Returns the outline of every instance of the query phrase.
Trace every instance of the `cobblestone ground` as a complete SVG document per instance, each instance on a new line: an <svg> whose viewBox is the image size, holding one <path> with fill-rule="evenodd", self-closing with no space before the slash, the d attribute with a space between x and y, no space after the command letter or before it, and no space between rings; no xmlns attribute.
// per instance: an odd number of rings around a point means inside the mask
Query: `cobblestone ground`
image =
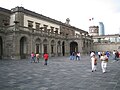
<svg viewBox="0 0 120 90"><path fill-rule="evenodd" d="M120 90L120 61L115 61L111 59L110 59L108 63L107 71L106 73L102 73L100 65L100 61L98 59L97 70L96 72L91 72L90 56L82 56L81 61L69 60L69 57L60 57L50 58L47 66L44 65L44 62L42 58L39 63L30 63L30 61L28 60L0 60L0 90Z"/></svg>

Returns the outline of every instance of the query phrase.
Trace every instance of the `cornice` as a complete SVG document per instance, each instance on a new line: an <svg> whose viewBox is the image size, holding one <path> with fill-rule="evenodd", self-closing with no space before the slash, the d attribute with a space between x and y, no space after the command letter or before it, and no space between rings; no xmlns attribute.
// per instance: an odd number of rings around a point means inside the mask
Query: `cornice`
<svg viewBox="0 0 120 90"><path fill-rule="evenodd" d="M29 15L39 18L43 20L45 20L49 22L55 23L59 25L63 26L74 29L78 31L82 31L84 33L88 33L88 32L83 30L70 25L68 25L64 23L62 23L62 22L51 18L43 15L41 14L39 14L37 13L24 8L25 7L16 7L12 9L11 10L12 13L18 12L22 12Z"/></svg>
<svg viewBox="0 0 120 90"><path fill-rule="evenodd" d="M0 11L10 14L11 14L11 10L10 10L0 7Z"/></svg>

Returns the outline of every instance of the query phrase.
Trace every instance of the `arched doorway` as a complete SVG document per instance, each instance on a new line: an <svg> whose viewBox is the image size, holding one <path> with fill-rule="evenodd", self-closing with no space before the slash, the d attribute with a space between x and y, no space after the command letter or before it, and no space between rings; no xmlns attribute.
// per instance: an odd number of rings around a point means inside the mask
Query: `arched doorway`
<svg viewBox="0 0 120 90"><path fill-rule="evenodd" d="M51 42L51 56L55 56L55 41L53 39Z"/></svg>
<svg viewBox="0 0 120 90"><path fill-rule="evenodd" d="M78 52L78 43L73 41L73 42L70 43L70 53L74 52Z"/></svg>
<svg viewBox="0 0 120 90"><path fill-rule="evenodd" d="M58 56L61 56L61 42L59 41L58 40L57 49Z"/></svg>
<svg viewBox="0 0 120 90"><path fill-rule="evenodd" d="M3 44L2 37L0 37L0 59L2 59L3 53Z"/></svg>
<svg viewBox="0 0 120 90"><path fill-rule="evenodd" d="M38 37L35 42L36 53L42 54L41 53L41 41Z"/></svg>
<svg viewBox="0 0 120 90"><path fill-rule="evenodd" d="M62 45L62 55L65 56L65 42L63 40Z"/></svg>
<svg viewBox="0 0 120 90"><path fill-rule="evenodd" d="M43 42L43 53L48 53L47 48L48 43L47 39L44 39Z"/></svg>
<svg viewBox="0 0 120 90"><path fill-rule="evenodd" d="M25 59L27 54L27 41L26 37L22 37L20 40L20 57L21 59Z"/></svg>

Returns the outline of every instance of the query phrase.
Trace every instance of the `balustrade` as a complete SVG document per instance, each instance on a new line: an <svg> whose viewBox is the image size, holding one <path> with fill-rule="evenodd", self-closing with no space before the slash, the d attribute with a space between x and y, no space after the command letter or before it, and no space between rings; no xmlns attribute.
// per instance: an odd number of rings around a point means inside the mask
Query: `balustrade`
<svg viewBox="0 0 120 90"><path fill-rule="evenodd" d="M37 34L39 34L45 36L43 35L48 36L59 38L73 39L82 38L86 38L87 36L87 40L88 39L92 38L90 36L80 35L71 35L67 34L65 35L61 34L64 32L60 33L62 32L56 34L56 32L52 33L54 32L51 32L51 29L47 29L47 33L45 30L44 32L44 28L40 27L40 29L36 29L22 26L16 25L18 26L15 25L11 25L13 26L2 26L0 27L0 31L6 32L13 31L18 31L19 33L19 31L23 32L21 31L25 32Z"/></svg>

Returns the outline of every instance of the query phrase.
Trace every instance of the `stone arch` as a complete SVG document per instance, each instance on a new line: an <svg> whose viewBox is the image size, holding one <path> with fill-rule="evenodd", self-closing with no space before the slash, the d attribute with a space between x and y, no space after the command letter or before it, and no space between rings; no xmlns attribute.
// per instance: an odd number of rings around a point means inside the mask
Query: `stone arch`
<svg viewBox="0 0 120 90"><path fill-rule="evenodd" d="M43 53L48 53L48 41L49 40L45 39L43 41Z"/></svg>
<svg viewBox="0 0 120 90"><path fill-rule="evenodd" d="M55 56L55 41L53 40L51 40L51 56Z"/></svg>
<svg viewBox="0 0 120 90"><path fill-rule="evenodd" d="M62 45L62 55L65 56L65 42L63 40Z"/></svg>
<svg viewBox="0 0 120 90"><path fill-rule="evenodd" d="M20 43L20 57L21 59L25 59L27 54L27 48L28 50L27 45L27 39L24 35L22 38L21 36Z"/></svg>
<svg viewBox="0 0 120 90"><path fill-rule="evenodd" d="M1 35L0 37L0 59L2 59L3 53L3 41Z"/></svg>
<svg viewBox="0 0 120 90"><path fill-rule="evenodd" d="M78 43L74 41L73 40L70 44L70 53L74 52L78 52Z"/></svg>
<svg viewBox="0 0 120 90"><path fill-rule="evenodd" d="M57 44L57 53L59 57L61 54L61 41L58 41Z"/></svg>
<svg viewBox="0 0 120 90"><path fill-rule="evenodd" d="M40 54L42 51L42 50L41 47L42 49L41 43L41 39L39 38L38 37L35 41L35 52Z"/></svg>

